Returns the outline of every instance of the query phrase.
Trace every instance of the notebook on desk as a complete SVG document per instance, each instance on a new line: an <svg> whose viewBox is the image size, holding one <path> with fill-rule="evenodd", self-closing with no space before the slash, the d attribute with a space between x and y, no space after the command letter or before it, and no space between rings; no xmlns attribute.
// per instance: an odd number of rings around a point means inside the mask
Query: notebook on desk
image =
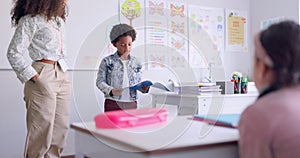
<svg viewBox="0 0 300 158"><path fill-rule="evenodd" d="M201 121L218 126L220 126L232 128L237 128L238 123L240 118L240 114L206 114L208 115L201 114L197 114L193 116L193 120Z"/></svg>

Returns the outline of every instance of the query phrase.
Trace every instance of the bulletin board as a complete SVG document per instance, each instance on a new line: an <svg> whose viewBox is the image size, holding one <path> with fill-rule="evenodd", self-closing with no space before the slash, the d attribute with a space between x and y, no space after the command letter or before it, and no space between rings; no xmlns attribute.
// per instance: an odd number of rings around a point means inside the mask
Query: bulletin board
<svg viewBox="0 0 300 158"><path fill-rule="evenodd" d="M119 7L120 21L131 25L135 28L141 28L141 23L144 24L137 34L144 35L144 38L138 38L139 41L135 43L139 46L142 46L145 51L141 58L143 62L151 63L147 64L149 69L161 69L165 67L179 68L194 67L206 67L211 60L216 60L216 62L222 64L225 49L225 10L222 8L211 8L195 5L190 5L185 2L158 0L119 0Z"/></svg>

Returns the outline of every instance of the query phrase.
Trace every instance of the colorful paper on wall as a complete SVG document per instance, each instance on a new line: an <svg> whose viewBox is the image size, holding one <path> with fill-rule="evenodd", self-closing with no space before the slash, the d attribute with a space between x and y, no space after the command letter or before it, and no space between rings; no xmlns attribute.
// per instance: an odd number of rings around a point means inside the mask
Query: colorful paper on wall
<svg viewBox="0 0 300 158"><path fill-rule="evenodd" d="M188 36L187 32L188 28L187 21L187 7L186 3L180 2L176 2L170 1L168 4L168 9L169 13L168 24L169 28L167 29L171 30L168 32L169 37L168 42L169 40L169 46L177 53L173 53L171 54L175 54L170 57L173 58L177 58L178 60L178 55L184 56L188 62Z"/></svg>
<svg viewBox="0 0 300 158"><path fill-rule="evenodd" d="M238 11L230 10L226 10L226 23L227 27L226 34L226 51L231 51L246 52L248 51L247 34L247 26L248 22L247 13L244 11Z"/></svg>
<svg viewBox="0 0 300 158"><path fill-rule="evenodd" d="M212 8L202 7L194 5L189 5L189 43L190 41L189 48L189 61L192 67L203 67L207 66L207 62L212 59L217 58L223 59L224 45L224 34L225 30L224 23L225 20L224 15L224 9L218 8ZM199 57L203 57L205 59L199 59ZM196 59L192 57L196 57L197 61Z"/></svg>
<svg viewBox="0 0 300 158"><path fill-rule="evenodd" d="M261 29L265 29L271 25L277 23L278 23L285 20L285 17L281 16L278 17L270 18L269 18L261 21Z"/></svg>

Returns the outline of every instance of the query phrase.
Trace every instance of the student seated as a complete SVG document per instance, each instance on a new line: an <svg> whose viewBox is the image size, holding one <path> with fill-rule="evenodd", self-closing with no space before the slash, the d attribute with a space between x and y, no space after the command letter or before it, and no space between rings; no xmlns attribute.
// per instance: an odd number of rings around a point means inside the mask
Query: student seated
<svg viewBox="0 0 300 158"><path fill-rule="evenodd" d="M242 114L239 124L238 129L240 133L239 150L241 158L300 158L300 128L299 124L300 120L300 26L296 23L289 20L273 25L257 34L254 41L255 45L253 75L253 79L260 94L256 102L245 110Z"/></svg>

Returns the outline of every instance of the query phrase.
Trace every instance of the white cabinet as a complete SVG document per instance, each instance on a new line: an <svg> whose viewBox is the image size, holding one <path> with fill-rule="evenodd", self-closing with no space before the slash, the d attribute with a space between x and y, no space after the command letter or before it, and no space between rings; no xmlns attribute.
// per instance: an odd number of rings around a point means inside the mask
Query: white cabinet
<svg viewBox="0 0 300 158"><path fill-rule="evenodd" d="M238 94L216 95L181 95L173 93L152 93L152 105L155 107L159 107L165 105L173 105L178 107L177 112L178 110L178 115L206 114L209 113L211 114L226 113L241 113L245 108L253 103L257 99L257 94Z"/></svg>

